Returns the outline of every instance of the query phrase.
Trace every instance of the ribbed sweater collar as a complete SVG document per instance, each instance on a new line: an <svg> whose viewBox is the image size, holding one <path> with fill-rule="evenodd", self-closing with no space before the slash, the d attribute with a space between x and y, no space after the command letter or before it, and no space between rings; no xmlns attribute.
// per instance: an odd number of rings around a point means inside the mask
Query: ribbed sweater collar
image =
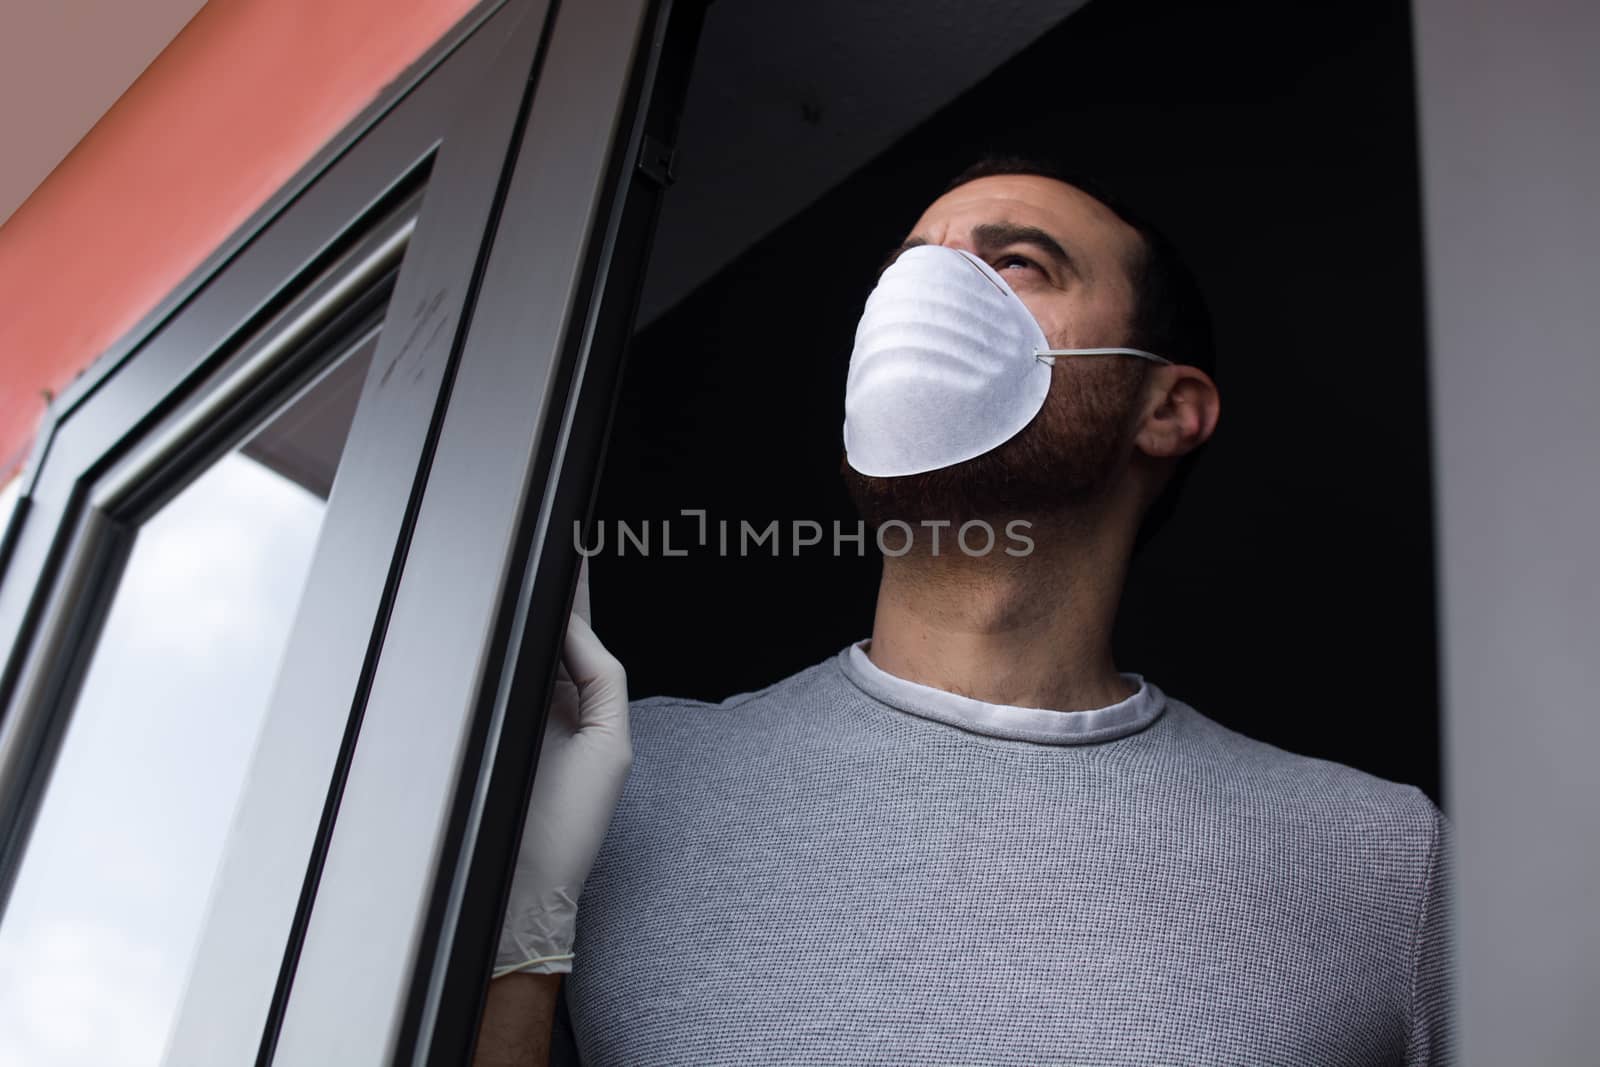
<svg viewBox="0 0 1600 1067"><path fill-rule="evenodd" d="M1155 722L1166 706L1165 694L1137 673L1123 673L1119 676L1137 685L1137 691L1123 700L1097 709L1061 711L989 703L900 678L875 665L867 655L868 640L861 640L839 652L837 664L849 681L873 699L905 712L979 734L1005 739L1043 744L1083 744L1110 741L1136 732Z"/></svg>

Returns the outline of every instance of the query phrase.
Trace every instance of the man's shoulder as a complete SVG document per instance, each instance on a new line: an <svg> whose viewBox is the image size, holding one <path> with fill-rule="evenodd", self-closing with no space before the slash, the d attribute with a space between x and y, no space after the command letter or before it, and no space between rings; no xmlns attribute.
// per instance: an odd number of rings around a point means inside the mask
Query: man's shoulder
<svg viewBox="0 0 1600 1067"><path fill-rule="evenodd" d="M666 695L654 695L630 701L630 717L633 725L648 730L660 729L670 725L714 722L726 726L729 722L749 719L775 707L783 708L812 699L831 686L837 686L837 668L832 655L759 689L737 693L718 700Z"/></svg>
<svg viewBox="0 0 1600 1067"><path fill-rule="evenodd" d="M1169 697L1166 715L1171 718L1182 750L1191 762L1190 773L1205 779L1215 791L1228 797L1230 810L1338 828L1341 836L1357 837L1377 833L1386 841L1409 844L1411 851L1431 852L1443 818L1435 802L1417 786L1396 781L1333 760L1294 752L1227 727L1183 702Z"/></svg>

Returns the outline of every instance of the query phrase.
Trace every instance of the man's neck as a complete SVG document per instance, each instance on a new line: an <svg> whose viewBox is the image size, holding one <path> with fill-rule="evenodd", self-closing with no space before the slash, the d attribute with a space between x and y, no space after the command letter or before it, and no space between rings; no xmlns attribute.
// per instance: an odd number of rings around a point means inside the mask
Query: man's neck
<svg viewBox="0 0 1600 1067"><path fill-rule="evenodd" d="M1036 546L1028 556L1010 557L999 551L979 557L943 552L937 556L922 552L885 559L869 655L876 665L894 676L992 703L1067 711L1104 707L1132 695L1129 683L1118 675L1110 654L1110 636L1126 567L1125 552L1083 528L1037 524L1029 534Z"/></svg>

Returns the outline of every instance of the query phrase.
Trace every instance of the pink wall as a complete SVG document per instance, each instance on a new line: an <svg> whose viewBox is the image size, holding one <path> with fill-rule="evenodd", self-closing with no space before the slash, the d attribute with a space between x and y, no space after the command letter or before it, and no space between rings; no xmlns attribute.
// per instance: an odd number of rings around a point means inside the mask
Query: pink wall
<svg viewBox="0 0 1600 1067"><path fill-rule="evenodd" d="M45 409L44 390L57 393L156 304L388 84L472 8L474 0L210 0L0 230L0 485L23 463Z"/></svg>

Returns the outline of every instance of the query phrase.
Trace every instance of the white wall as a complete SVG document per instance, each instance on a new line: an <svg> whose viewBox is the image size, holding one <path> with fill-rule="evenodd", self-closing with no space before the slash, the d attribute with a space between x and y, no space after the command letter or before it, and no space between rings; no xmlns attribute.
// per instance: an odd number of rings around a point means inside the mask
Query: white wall
<svg viewBox="0 0 1600 1067"><path fill-rule="evenodd" d="M1593 1037L1600 1028L1600 428L1600 7L1584 0L1415 0L1422 137L1444 660L1447 802L1459 834L1463 1063L1478 1066L1594 1063Z"/></svg>

